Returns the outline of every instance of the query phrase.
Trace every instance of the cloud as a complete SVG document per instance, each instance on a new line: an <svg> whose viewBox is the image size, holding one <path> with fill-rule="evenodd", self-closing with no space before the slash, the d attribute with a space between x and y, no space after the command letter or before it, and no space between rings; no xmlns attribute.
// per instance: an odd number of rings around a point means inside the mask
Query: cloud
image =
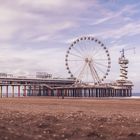
<svg viewBox="0 0 140 140"><path fill-rule="evenodd" d="M110 73L109 79L116 79L119 74L119 66L117 62L120 55L119 51L123 48L127 48L134 45L138 48L139 44L140 25L139 12L139 4L131 4L128 2L126 2L120 6L117 1L115 4L108 2L108 3L95 0L94 1L88 0L84 1L78 0L54 0L11 0L0 0L1 3L0 8L0 50L1 48L0 56L1 72L5 72L18 74L35 74L36 71L46 71L62 77L68 77L67 71L65 69L65 53L67 49L71 43L74 39L83 35L92 35L104 41L107 46L110 46L109 50L111 55L112 63L112 69ZM132 79L137 79L134 73L139 73L134 67L140 68L140 64L136 61L140 61L140 59L137 55L135 60L132 60L133 64L129 72L133 74Z"/></svg>
<svg viewBox="0 0 140 140"><path fill-rule="evenodd" d="M75 3L71 5L69 1L65 0L58 0L54 1L50 0L39 0L41 1L36 0L32 1L24 0L19 0L21 1L15 0L11 1L5 0L7 1L3 1L0 7L1 8L0 12L2 16L0 17L0 21L2 21L1 28L0 40L3 41L12 41L10 40L14 41L14 39L18 42L25 42L36 41L52 40L50 39L54 36L59 36L59 32L68 29L75 27L76 27L77 24L74 19L86 10L91 5L87 2L82 2L79 0L76 1L72 0L71 3Z"/></svg>
<svg viewBox="0 0 140 140"><path fill-rule="evenodd" d="M114 22L118 23L122 23L122 21L127 21L125 22L131 21L131 16L133 16L135 14L140 12L138 8L139 6L137 4L133 4L131 5L127 5L125 6L120 8L119 10L115 11L109 10L103 7L103 5L100 5L101 12L100 14L100 18L98 18L92 23L89 24L93 25L97 25L102 24L106 22L109 22L114 23Z"/></svg>
<svg viewBox="0 0 140 140"><path fill-rule="evenodd" d="M120 27L114 28L116 29L109 28L109 29L107 28L100 32L96 33L93 33L97 36L101 36L105 39L111 38L114 39L120 39L127 36L128 37L134 36L135 35L139 35L140 33L140 23L138 22L131 22L133 23L129 23L124 25Z"/></svg>
<svg viewBox="0 0 140 140"><path fill-rule="evenodd" d="M34 35L29 38L31 42L32 41L36 41L34 42L38 41L36 42L41 41L45 41L55 37L52 36L55 36L56 32L58 33L60 31L68 29L76 26L77 25L73 22L68 21L64 21L62 22L57 23L53 24L50 24L46 27L44 27L44 26L40 28L40 32L41 31L38 35Z"/></svg>
<svg viewBox="0 0 140 140"><path fill-rule="evenodd" d="M0 16L1 14L0 19L0 41L8 40L12 38L13 33L17 30L18 27L14 26L13 22L15 18L16 20L17 16L17 13L14 11L13 11L10 9L2 5L0 5Z"/></svg>

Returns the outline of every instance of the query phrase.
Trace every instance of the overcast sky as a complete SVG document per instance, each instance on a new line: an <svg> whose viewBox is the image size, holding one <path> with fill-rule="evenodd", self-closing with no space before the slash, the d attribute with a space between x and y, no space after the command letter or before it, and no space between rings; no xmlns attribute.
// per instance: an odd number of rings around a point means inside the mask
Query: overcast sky
<svg viewBox="0 0 140 140"><path fill-rule="evenodd" d="M4 72L9 73L20 75L24 74L29 75L34 75L36 71L45 71L54 75L64 77L69 77L66 70L65 65L65 57L66 51L73 40L80 36L91 35L98 38L100 40L105 43L109 50L111 56L112 66L111 71L108 77L108 82L115 81L119 76L119 70L118 59L120 55L120 51L123 47L126 49L136 47L136 53L132 50L126 51L126 56L130 61L128 70L129 70L128 76L130 80L132 80L134 84L134 91L137 92L140 90L139 86L140 82L140 36L140 0L0 0L0 72Z"/></svg>

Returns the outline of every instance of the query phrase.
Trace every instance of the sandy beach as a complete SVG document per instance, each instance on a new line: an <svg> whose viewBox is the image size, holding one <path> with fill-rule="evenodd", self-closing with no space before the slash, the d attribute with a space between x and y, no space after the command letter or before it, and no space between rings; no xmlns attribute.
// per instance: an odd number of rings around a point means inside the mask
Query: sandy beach
<svg viewBox="0 0 140 140"><path fill-rule="evenodd" d="M81 99L75 99L71 98L67 99L63 99L42 97L27 97L23 98L6 98L0 99L0 139L3 140L65 140L125 140L140 140L140 99L97 99L93 98Z"/></svg>

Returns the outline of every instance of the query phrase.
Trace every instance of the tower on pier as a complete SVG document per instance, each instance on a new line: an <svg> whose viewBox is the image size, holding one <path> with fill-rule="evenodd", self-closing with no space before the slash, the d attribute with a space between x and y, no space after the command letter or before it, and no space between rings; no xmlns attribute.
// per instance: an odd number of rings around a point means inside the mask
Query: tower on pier
<svg viewBox="0 0 140 140"><path fill-rule="evenodd" d="M120 89L125 93L129 93L129 96L133 95L132 94L132 89L133 83L129 80L128 79L128 69L127 71L128 67L129 61L125 56L125 50L123 49L119 52L121 52L121 56L118 61L118 62L120 66L120 73L119 80L116 81L116 86L115 87L116 89Z"/></svg>

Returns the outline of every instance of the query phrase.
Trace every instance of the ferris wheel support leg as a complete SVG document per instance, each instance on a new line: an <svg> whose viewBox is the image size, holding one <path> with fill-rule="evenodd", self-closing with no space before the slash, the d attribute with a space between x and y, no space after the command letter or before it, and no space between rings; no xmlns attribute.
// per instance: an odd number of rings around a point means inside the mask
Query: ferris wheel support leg
<svg viewBox="0 0 140 140"><path fill-rule="evenodd" d="M96 81L98 81L100 83L101 82L98 74L92 63L89 63L89 65L91 72L92 76L95 77Z"/></svg>
<svg viewBox="0 0 140 140"><path fill-rule="evenodd" d="M85 68L87 67L87 63L85 63L78 77L78 81L80 78L81 80L84 73ZM77 82L77 81L76 80L76 82Z"/></svg>

